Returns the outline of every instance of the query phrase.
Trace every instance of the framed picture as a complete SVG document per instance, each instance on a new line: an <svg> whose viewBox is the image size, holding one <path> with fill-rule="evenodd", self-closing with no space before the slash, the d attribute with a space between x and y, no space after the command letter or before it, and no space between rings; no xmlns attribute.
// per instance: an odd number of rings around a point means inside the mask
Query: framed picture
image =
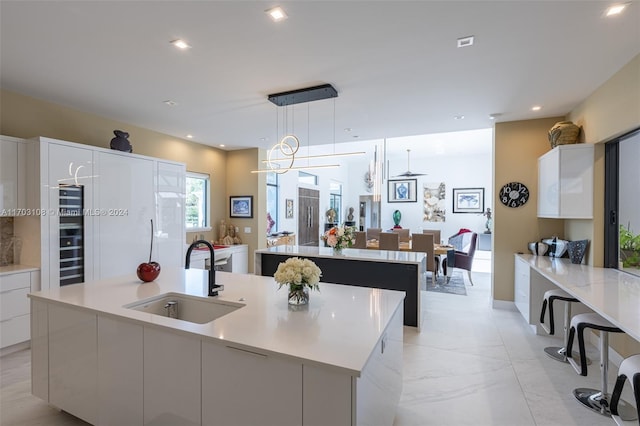
<svg viewBox="0 0 640 426"><path fill-rule="evenodd" d="M285 200L286 204L286 208L285 217L288 218L293 218L293 199L287 199Z"/></svg>
<svg viewBox="0 0 640 426"><path fill-rule="evenodd" d="M253 196L230 196L230 218L252 218L253 216L252 206Z"/></svg>
<svg viewBox="0 0 640 426"><path fill-rule="evenodd" d="M388 180L388 203L401 202L417 202L417 179L405 179L403 180Z"/></svg>
<svg viewBox="0 0 640 426"><path fill-rule="evenodd" d="M453 213L473 213L480 214L484 213L484 188L453 188Z"/></svg>

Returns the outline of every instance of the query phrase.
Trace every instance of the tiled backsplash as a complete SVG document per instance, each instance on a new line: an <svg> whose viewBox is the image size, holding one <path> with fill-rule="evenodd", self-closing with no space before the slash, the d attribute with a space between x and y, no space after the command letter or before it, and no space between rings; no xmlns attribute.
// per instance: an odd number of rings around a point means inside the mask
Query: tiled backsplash
<svg viewBox="0 0 640 426"><path fill-rule="evenodd" d="M0 266L6 266L14 263L14 221L13 217L0 217Z"/></svg>

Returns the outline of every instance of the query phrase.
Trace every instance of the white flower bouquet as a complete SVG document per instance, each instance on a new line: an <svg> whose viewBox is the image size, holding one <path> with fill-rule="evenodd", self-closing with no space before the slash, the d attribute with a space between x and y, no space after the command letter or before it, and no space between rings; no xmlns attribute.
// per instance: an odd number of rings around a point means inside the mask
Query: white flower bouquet
<svg viewBox="0 0 640 426"><path fill-rule="evenodd" d="M279 264L274 276L275 281L279 284L279 289L285 285L289 285L289 293L288 297L290 305L304 305L308 303L309 297L308 290L319 290L319 282L322 274L320 269L312 260L293 257Z"/></svg>

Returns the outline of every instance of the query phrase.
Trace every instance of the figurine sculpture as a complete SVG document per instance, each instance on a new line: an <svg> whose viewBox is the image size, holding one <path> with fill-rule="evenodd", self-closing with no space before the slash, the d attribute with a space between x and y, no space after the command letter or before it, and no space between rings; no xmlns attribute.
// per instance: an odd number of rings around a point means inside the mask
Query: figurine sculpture
<svg viewBox="0 0 640 426"><path fill-rule="evenodd" d="M110 148L116 150L132 153L132 146L128 139L129 133L119 130L114 130L115 137L111 140L110 144Z"/></svg>

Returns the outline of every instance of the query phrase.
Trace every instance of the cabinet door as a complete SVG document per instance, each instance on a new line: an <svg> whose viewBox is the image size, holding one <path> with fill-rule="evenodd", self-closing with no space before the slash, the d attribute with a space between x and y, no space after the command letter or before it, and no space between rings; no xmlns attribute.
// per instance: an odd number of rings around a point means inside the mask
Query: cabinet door
<svg viewBox="0 0 640 426"><path fill-rule="evenodd" d="M143 425L143 326L111 318L98 316L98 396L100 403L98 409L99 425Z"/></svg>
<svg viewBox="0 0 640 426"><path fill-rule="evenodd" d="M151 219L155 219L154 189L154 162L150 160L109 153L99 152L96 156L96 165L95 210L99 213L94 241L98 244L96 251L98 268L96 279L100 279L135 273L139 264L148 261L151 237Z"/></svg>
<svg viewBox="0 0 640 426"><path fill-rule="evenodd" d="M184 265L185 255L184 251L185 233L185 209L186 173L185 166L158 161L157 166L157 189L156 193L157 211L156 239L157 243L157 260L162 267L179 267Z"/></svg>
<svg viewBox="0 0 640 426"><path fill-rule="evenodd" d="M559 159L559 152L557 149L549 152L539 158L538 163L538 217L557 217L559 214Z"/></svg>
<svg viewBox="0 0 640 426"><path fill-rule="evenodd" d="M171 426L180 425L187 426L205 424L212 425L225 423L217 420L206 423L201 423L201 345L200 340L161 330L150 327L144 327L144 424L155 426ZM220 364L220 368L226 368L225 364ZM206 404L212 404L207 399ZM235 402L241 405L241 400Z"/></svg>
<svg viewBox="0 0 640 426"><path fill-rule="evenodd" d="M530 318L530 268L528 263L516 257L514 269L515 273L514 282L514 301L517 308L528 323L531 324L532 322Z"/></svg>
<svg viewBox="0 0 640 426"><path fill-rule="evenodd" d="M18 206L18 166L17 162L18 158L18 143L14 141L0 138L0 215L2 215L2 210L7 210L16 209ZM6 216L14 216L14 214L7 212Z"/></svg>
<svg viewBox="0 0 640 426"><path fill-rule="evenodd" d="M202 389L203 425L265 425L281 426L302 424L302 367L300 363L242 349L225 346L203 341L202 346L203 375L202 380Z"/></svg>
<svg viewBox="0 0 640 426"><path fill-rule="evenodd" d="M49 334L49 402L54 405L92 424L97 424L97 344L96 315L90 313L49 303L48 308Z"/></svg>

